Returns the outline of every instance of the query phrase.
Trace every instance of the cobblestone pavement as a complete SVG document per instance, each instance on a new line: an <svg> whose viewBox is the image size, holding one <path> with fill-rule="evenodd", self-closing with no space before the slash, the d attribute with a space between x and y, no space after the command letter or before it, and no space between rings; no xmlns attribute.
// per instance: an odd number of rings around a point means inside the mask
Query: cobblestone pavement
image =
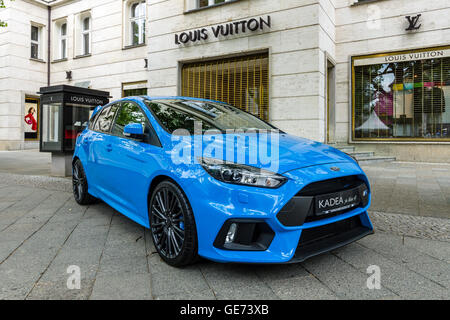
<svg viewBox="0 0 450 320"><path fill-rule="evenodd" d="M172 268L163 263L155 251L148 231L124 217L102 202L88 207L77 206L70 192L70 180L45 177L27 177L0 173L0 299L360 299L450 299L450 246L448 240L449 220L374 212L372 216L377 232L373 235L333 252L313 258L301 264L287 265L251 265L219 264L203 260L197 264L181 269ZM368 276L367 269L371 264L381 267L381 290L369 290L366 285ZM81 289L69 290L67 286L68 275L67 268L73 264L81 268Z"/></svg>

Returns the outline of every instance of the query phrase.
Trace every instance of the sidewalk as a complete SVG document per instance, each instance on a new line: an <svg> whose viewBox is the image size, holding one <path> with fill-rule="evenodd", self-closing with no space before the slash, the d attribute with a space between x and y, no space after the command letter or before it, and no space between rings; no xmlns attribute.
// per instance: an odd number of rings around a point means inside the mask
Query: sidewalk
<svg viewBox="0 0 450 320"><path fill-rule="evenodd" d="M381 162L362 166L369 178L373 191L372 211L407 215L443 218L450 218L450 164L435 164L388 162ZM8 151L0 152L0 172L13 174L46 176L50 176L50 164L51 160L50 153L41 153L34 151Z"/></svg>
<svg viewBox="0 0 450 320"><path fill-rule="evenodd" d="M181 269L169 267L159 257L155 251L148 231L115 211L102 202L85 208L76 204L70 191L71 183L69 179L12 175L0 172L0 299L255 299L450 299L450 249L448 236L450 228L450 220L446 219L415 217L391 214L371 214L376 229L376 233L348 246L294 265L246 265L220 264L206 261ZM409 220L410 217L424 220L431 227L413 238L403 231L403 223L386 225L386 219L392 222L399 218ZM381 268L381 290L370 290L366 285L368 277L367 268L373 264ZM69 266L78 266L81 271L81 288L77 290L68 290L67 285Z"/></svg>
<svg viewBox="0 0 450 320"><path fill-rule="evenodd" d="M48 176L50 175L51 157L51 153L41 153L36 150L26 150L24 151L0 151L0 172L16 174L31 175Z"/></svg>
<svg viewBox="0 0 450 320"><path fill-rule="evenodd" d="M374 194L370 215L375 228L375 234L342 248L295 265L245 265L221 264L205 261L183 269L170 268L158 256L153 246L149 231L123 216L104 203L83 207L76 204L72 196L70 179L49 177L46 171L46 162L50 159L48 155L28 151L24 152L0 152L0 299L244 299L450 299L450 208L449 197L450 166L396 163L379 163L364 167L372 183ZM374 265L381 268L381 290L372 290L367 287L368 267ZM81 271L81 289L68 290L68 266L78 266Z"/></svg>
<svg viewBox="0 0 450 320"><path fill-rule="evenodd" d="M372 187L373 196L371 210L381 212L405 214L416 216L434 217L443 218L450 218L450 164L405 163L401 162L386 162L362 166L368 176Z"/></svg>

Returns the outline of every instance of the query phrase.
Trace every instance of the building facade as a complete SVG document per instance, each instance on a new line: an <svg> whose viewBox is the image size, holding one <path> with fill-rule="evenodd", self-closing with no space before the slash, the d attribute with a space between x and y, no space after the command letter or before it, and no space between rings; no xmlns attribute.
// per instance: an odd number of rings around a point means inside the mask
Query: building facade
<svg viewBox="0 0 450 320"><path fill-rule="evenodd" d="M127 1L123 0L35 1L16 0L0 11L0 20L8 21L8 27L0 29L0 150L33 147L40 128L33 132L33 108L38 102L36 92L43 85L68 84L109 91L114 99L130 95L181 95L225 101L244 109L290 133L326 143L351 144L362 150L368 149L409 161L450 162L450 23L447 18L450 13L450 3L446 0L425 1L387 0L167 0Z"/></svg>

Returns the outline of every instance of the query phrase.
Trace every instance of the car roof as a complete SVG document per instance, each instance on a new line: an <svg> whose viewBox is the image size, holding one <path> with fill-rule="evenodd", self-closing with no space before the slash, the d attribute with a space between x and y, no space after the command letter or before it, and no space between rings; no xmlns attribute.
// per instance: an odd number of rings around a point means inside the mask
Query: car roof
<svg viewBox="0 0 450 320"><path fill-rule="evenodd" d="M145 100L151 100L149 101L158 100L188 100L208 102L223 103L225 102L223 102L215 100L198 98L181 96L157 96L153 97L151 96L144 95L140 96L134 96L126 97L122 99L119 100L133 99L142 101Z"/></svg>
<svg viewBox="0 0 450 320"><path fill-rule="evenodd" d="M142 101L147 100L153 101L160 100L184 100L199 101L206 102L225 103L223 102L214 100L198 98L189 97L181 96L159 96L153 97L145 95L140 95L142 96L130 96L119 99L112 101L111 101L107 104L103 106L98 106L95 108L93 113L91 117L92 117L100 110L115 103L122 102L120 101L132 100L144 102Z"/></svg>

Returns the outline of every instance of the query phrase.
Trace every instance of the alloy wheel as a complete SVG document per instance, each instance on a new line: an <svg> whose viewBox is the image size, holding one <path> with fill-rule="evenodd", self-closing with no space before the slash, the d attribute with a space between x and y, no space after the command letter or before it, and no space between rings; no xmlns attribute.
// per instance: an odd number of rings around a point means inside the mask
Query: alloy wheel
<svg viewBox="0 0 450 320"><path fill-rule="evenodd" d="M77 199L81 199L83 195L83 182L84 177L83 177L79 167L76 163L73 167L73 178L72 176L73 184L73 191L76 198Z"/></svg>
<svg viewBox="0 0 450 320"><path fill-rule="evenodd" d="M151 226L154 242L161 254L171 259L175 258L179 255L183 248L185 237L184 218L184 214L179 197L173 191L166 187L165 187L158 190L151 205L152 215Z"/></svg>

